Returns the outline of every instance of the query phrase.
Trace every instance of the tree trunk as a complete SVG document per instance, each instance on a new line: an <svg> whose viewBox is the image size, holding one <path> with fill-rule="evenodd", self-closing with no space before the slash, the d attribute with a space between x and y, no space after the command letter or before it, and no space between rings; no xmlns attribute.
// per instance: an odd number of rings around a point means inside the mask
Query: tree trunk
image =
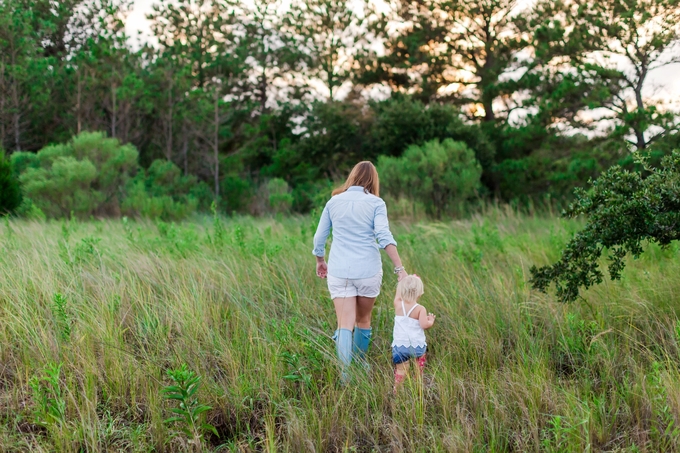
<svg viewBox="0 0 680 453"><path fill-rule="evenodd" d="M82 85L81 80L80 67L77 71L77 83L76 104L77 126L77 134L80 134L82 130L82 107L81 103Z"/></svg>
<svg viewBox="0 0 680 453"><path fill-rule="evenodd" d="M479 88L481 92L481 99L483 107L485 111L484 118L484 122L491 122L495 121L495 115L493 109L494 94L488 89L497 83L498 79L493 70L496 60L492 46L495 39L490 29L487 29L485 35L486 45L485 43L486 55L486 59L483 66L478 71L480 78L481 78ZM488 22L490 24L490 18Z"/></svg>
<svg viewBox="0 0 680 453"><path fill-rule="evenodd" d="M184 118L182 128L183 143L182 148L184 164L184 175L188 177L188 137L187 132L186 121Z"/></svg>
<svg viewBox="0 0 680 453"><path fill-rule="evenodd" d="M16 78L13 77L12 94L12 101L14 105L13 112L13 125L14 133L15 151L21 151L20 132L20 112L19 97L17 84Z"/></svg>
<svg viewBox="0 0 680 453"><path fill-rule="evenodd" d="M214 141L213 145L214 151L215 168L214 173L214 181L215 199L216 205L219 201L219 157L218 153L219 137L219 94L217 89L215 89L214 104Z"/></svg>
<svg viewBox="0 0 680 453"><path fill-rule="evenodd" d="M484 120L486 122L491 122L495 121L495 115L493 109L493 99L483 99L483 107L485 111Z"/></svg>
<svg viewBox="0 0 680 453"><path fill-rule="evenodd" d="M19 102L18 83L15 74L13 74L11 79L12 83L12 98L13 108L12 121L14 136L14 151L21 151L20 138L20 107ZM12 53L11 63L13 68L16 67L16 62L15 55L16 54Z"/></svg>
<svg viewBox="0 0 680 453"><path fill-rule="evenodd" d="M5 66L4 61L0 64L0 148L3 148L5 141L6 136L5 123L5 101L6 103L5 94Z"/></svg>
<svg viewBox="0 0 680 453"><path fill-rule="evenodd" d="M116 119L117 115L116 94L116 89L115 84L111 84L112 100L112 106L111 129L111 135L114 139L116 136L116 126L117 128Z"/></svg>
<svg viewBox="0 0 680 453"><path fill-rule="evenodd" d="M646 143L644 135L644 131L642 131L637 125L632 129L634 129L636 140L636 147L639 151L646 148Z"/></svg>
<svg viewBox="0 0 680 453"><path fill-rule="evenodd" d="M333 72L334 70L332 62L332 57L329 57L329 60L326 72L327 72L327 80L329 91L329 100L333 102L333 86L334 82L333 77Z"/></svg>
<svg viewBox="0 0 680 453"><path fill-rule="evenodd" d="M260 95L261 111L263 115L266 112L267 94L267 80L265 72L265 68L263 66L260 82L260 87L261 93Z"/></svg>
<svg viewBox="0 0 680 453"><path fill-rule="evenodd" d="M170 80L170 84L168 92L168 112L167 116L166 139L166 157L168 161L172 161L173 134L173 81L171 76Z"/></svg>
<svg viewBox="0 0 680 453"><path fill-rule="evenodd" d="M485 112L484 115L484 122L495 122L495 115L493 109L493 104L494 98L493 94L488 91L487 87L496 82L495 80L491 83L488 79L486 80L483 76L480 84L481 96L481 101Z"/></svg>
<svg viewBox="0 0 680 453"><path fill-rule="evenodd" d="M125 143L129 141L129 133L131 102L123 102L122 108L118 109L121 114L121 122L119 127L117 127L120 131L119 135L121 142Z"/></svg>
<svg viewBox="0 0 680 453"><path fill-rule="evenodd" d="M637 110L637 115L644 115L645 108L642 96L642 90L647 73L647 69L643 64L639 72L639 78L634 88ZM646 148L646 141L644 136L645 130L640 127L639 119L636 119L633 128L636 139L636 149L641 150Z"/></svg>

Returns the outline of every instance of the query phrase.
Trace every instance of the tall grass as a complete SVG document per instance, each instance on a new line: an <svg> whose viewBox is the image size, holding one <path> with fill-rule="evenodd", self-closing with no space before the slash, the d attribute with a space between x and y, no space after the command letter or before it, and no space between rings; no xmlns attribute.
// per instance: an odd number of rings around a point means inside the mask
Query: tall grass
<svg viewBox="0 0 680 453"><path fill-rule="evenodd" d="M374 314L374 339L369 355L371 371L356 366L353 386L339 386L332 335L336 324L324 282L314 277L311 241L316 219L205 219L179 224L108 221L48 223L9 221L0 228L0 451L162 451L196 451L197 446L176 423L166 423L176 405L162 389L172 384L167 373L184 365L202 378L195 403L211 407L202 422L215 426L218 436L206 429L200 451L315 451L674 451L679 449L680 386L679 355L680 264L676 246L664 251L652 246L639 260L631 260L621 282L608 282L584 294L584 300L568 306L529 289L528 267L553 261L578 224L548 217L531 217L496 208L470 220L441 223L393 223L406 269L423 277L426 287L423 303L437 315L437 324L428 332L430 348L425 380L408 380L402 392L393 398L390 347L393 311L391 301L397 280L387 272Z"/></svg>

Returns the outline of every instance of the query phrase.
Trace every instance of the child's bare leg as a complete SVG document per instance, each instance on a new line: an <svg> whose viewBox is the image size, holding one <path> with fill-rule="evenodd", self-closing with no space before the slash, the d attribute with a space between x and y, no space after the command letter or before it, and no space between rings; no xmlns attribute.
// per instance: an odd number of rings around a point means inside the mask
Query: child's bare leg
<svg viewBox="0 0 680 453"><path fill-rule="evenodd" d="M408 361L395 365L395 377L394 392L396 392L398 388L405 379L408 369L409 365L409 361Z"/></svg>
<svg viewBox="0 0 680 453"><path fill-rule="evenodd" d="M417 366L418 364L419 371L421 375L422 376L426 362L426 354L422 355L422 356L417 358L416 360Z"/></svg>

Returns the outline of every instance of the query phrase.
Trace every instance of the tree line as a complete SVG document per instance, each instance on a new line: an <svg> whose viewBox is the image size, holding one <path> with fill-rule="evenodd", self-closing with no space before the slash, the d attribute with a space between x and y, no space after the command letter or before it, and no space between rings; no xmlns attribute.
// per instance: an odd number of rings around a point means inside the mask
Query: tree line
<svg viewBox="0 0 680 453"><path fill-rule="evenodd" d="M388 195L409 197L394 178L411 170L406 152L410 146L429 150L450 139L465 145L476 157L466 174L479 175L479 183L464 195L522 202L547 196L561 199L614 164L635 168L630 151L645 151L654 163L679 145L678 117L668 105L642 96L652 70L680 62L680 3L676 0L537 1L523 8L514 0L393 0L388 2L325 0L184 0L156 2L150 15L152 40L138 44L123 31L129 0L0 0L0 146L9 153L36 152L94 130L136 148L140 167L147 170L159 159L173 164L184 178L202 183L225 211L253 211L253 202L270 188L297 212L311 209L330 184L359 160L380 160L400 170L387 186ZM443 205L429 209L439 214ZM449 143L447 149L464 149Z"/></svg>

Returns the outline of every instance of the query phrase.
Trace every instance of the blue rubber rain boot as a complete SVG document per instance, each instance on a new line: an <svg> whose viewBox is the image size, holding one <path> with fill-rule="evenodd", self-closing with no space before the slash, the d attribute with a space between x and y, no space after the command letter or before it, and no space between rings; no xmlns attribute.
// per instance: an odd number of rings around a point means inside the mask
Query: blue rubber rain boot
<svg viewBox="0 0 680 453"><path fill-rule="evenodd" d="M349 369L352 359L352 346L353 348L352 330L342 328L335 331L334 338L336 342L336 349L341 368L341 382L346 385L349 381Z"/></svg>
<svg viewBox="0 0 680 453"><path fill-rule="evenodd" d="M353 353L360 362L366 371L370 370L369 369L369 365L366 359L366 355L369 347L372 334L372 328L363 329L363 328L355 327L353 337Z"/></svg>

